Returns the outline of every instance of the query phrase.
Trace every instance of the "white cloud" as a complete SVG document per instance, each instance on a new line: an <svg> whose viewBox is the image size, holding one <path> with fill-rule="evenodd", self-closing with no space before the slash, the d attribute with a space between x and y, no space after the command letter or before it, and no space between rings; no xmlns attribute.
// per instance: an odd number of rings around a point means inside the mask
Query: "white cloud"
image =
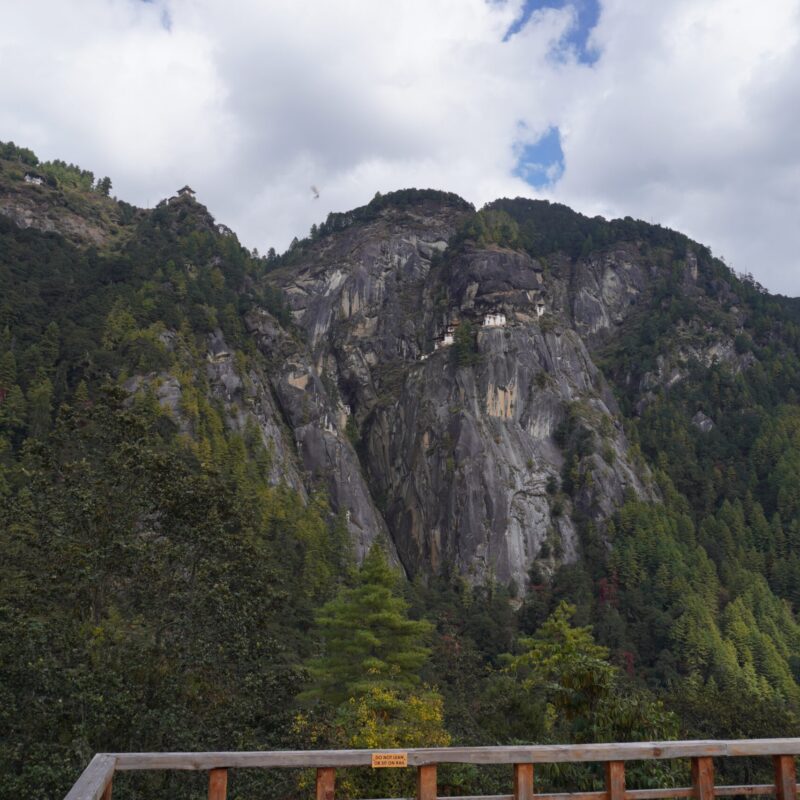
<svg viewBox="0 0 800 800"><path fill-rule="evenodd" d="M771 289L800 295L800 227L791 220L797 216L800 193L800 150L795 132L800 124L800 108L797 103L800 19L796 2L775 0L757 5L736 0L713 0L701 4L687 0L645 5L618 0L608 0L594 37L604 53L594 70L581 76L581 85L570 92L562 117L566 171L553 195L592 213L630 215L667 224L709 244L739 271L750 270Z"/></svg>
<svg viewBox="0 0 800 800"><path fill-rule="evenodd" d="M42 157L73 161L100 174L110 174L119 195L143 204L153 203L170 190L177 177L218 170L235 150L238 134L236 122L224 107L227 91L214 71L212 39L194 32L178 30L170 33L162 25L162 8L128 0L96 0L74 4L34 2L13 5L4 11L4 25L0 32L0 66L4 74L15 76L0 87L0 129L3 137L31 147Z"/></svg>
<svg viewBox="0 0 800 800"><path fill-rule="evenodd" d="M797 201L800 184L796 99L800 72L796 2L769 0L757 6L735 0L663 0L659 4L607 0L592 40L602 54L594 67L579 63L569 52L552 59L552 48L576 18L572 9L539 11L505 44L501 40L523 3L476 0L409 0L392 4L367 0L161 0L149 4L134 0L29 0L7 6L0 34L0 68L14 79L0 82L0 137L32 146L44 158L63 158L112 177L117 195L148 206L188 181L218 219L232 226L249 246L282 248L328 214L367 202L374 193L414 185L453 190L479 205L501 195L534 195L534 190L512 175L521 132L531 141L552 126L560 127L566 168L550 195L589 213L627 214L672 225L707 243L739 269L748 269L771 288L799 294ZM321 187L321 199L313 200L310 184Z"/></svg>

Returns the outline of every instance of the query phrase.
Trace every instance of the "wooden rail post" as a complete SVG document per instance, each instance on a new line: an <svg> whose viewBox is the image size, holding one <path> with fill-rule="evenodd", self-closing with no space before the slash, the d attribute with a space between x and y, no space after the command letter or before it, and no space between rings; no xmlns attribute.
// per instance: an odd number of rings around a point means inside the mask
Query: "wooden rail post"
<svg viewBox="0 0 800 800"><path fill-rule="evenodd" d="M518 763L514 765L514 771L513 794L514 800L533 800L534 790L534 764Z"/></svg>
<svg viewBox="0 0 800 800"><path fill-rule="evenodd" d="M703 757L694 757L691 761L691 774L695 800L714 800L714 772L713 761L711 757L705 756Z"/></svg>
<svg viewBox="0 0 800 800"><path fill-rule="evenodd" d="M621 761L608 761L605 766L606 778L606 787L608 796L608 800L624 800L625 796L625 764Z"/></svg>
<svg viewBox="0 0 800 800"><path fill-rule="evenodd" d="M335 790L335 776L336 770L333 768L318 768L316 775L316 800L334 800Z"/></svg>
<svg viewBox="0 0 800 800"><path fill-rule="evenodd" d="M228 772L226 768L217 768L209 770L209 777L208 800L226 800L227 790L227 782Z"/></svg>
<svg viewBox="0 0 800 800"><path fill-rule="evenodd" d="M418 767L417 778L417 800L437 800L437 766L433 764Z"/></svg>
<svg viewBox="0 0 800 800"><path fill-rule="evenodd" d="M773 757L773 761L775 774L776 800L797 800L796 768L794 755L779 755Z"/></svg>
<svg viewBox="0 0 800 800"><path fill-rule="evenodd" d="M113 778L109 782L104 791L102 795L101 800L112 800L113 782Z"/></svg>

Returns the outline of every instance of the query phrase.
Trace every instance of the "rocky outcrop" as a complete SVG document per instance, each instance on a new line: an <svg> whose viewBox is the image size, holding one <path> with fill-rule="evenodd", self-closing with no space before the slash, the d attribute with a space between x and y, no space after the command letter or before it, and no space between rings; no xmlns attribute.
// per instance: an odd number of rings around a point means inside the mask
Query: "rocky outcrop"
<svg viewBox="0 0 800 800"><path fill-rule="evenodd" d="M0 196L0 214L9 218L21 228L33 228L46 232L56 232L75 242L99 247L106 244L110 237L106 226L88 221L84 216L63 207L53 206L47 198L35 196L34 192L44 194L47 190L31 186L26 193L20 192Z"/></svg>
<svg viewBox="0 0 800 800"><path fill-rule="evenodd" d="M709 433L715 426L713 420L702 411L698 411L692 418L692 424L703 433Z"/></svg>
<svg viewBox="0 0 800 800"><path fill-rule="evenodd" d="M261 389L268 394L273 394L278 407L273 415L283 419L294 441L295 454L308 485L325 487L334 511L343 513L357 557L362 558L375 540L379 539L387 545L390 555L394 556L394 545L381 514L376 507L348 432L351 408L341 400L340 395L323 370L319 369L303 344L287 334L265 310L252 312L246 319L247 328L270 363L269 390Z"/></svg>
<svg viewBox="0 0 800 800"><path fill-rule="evenodd" d="M621 325L640 300L646 294L652 279L658 269L655 265L647 263L634 244L626 243L614 247L605 252L594 253L578 261L572 270L571 284L567 293L571 306L572 320L576 331L592 346L608 338L615 327Z"/></svg>
<svg viewBox="0 0 800 800"><path fill-rule="evenodd" d="M274 486L283 483L300 493L301 497L307 497L303 477L298 469L290 431L282 421L271 392L269 380L261 369L253 368L243 370L235 364L229 348L221 332L209 335L206 371L211 395L222 403L225 413L225 421L228 427L246 436L250 430L257 430L269 456L269 480Z"/></svg>
<svg viewBox="0 0 800 800"><path fill-rule="evenodd" d="M412 572L449 567L480 581L492 577L525 585L529 569L545 543L557 538L563 560L574 559L576 543L570 501L547 487L559 486L566 456L555 437L570 408L580 403L587 424L603 428L602 444L612 456L610 465L601 459L583 457L578 469L584 490L578 493L580 512L603 519L620 503L626 488L647 495L646 476L640 477L627 460L627 443L602 395L609 393L579 337L570 329L544 333L536 325L483 331L477 335L478 365L460 368L444 350L410 371L397 402L379 412L369 431L370 470L380 480L379 489L388 499L386 517L403 561Z"/></svg>
<svg viewBox="0 0 800 800"><path fill-rule="evenodd" d="M585 344L620 322L646 287L648 269L624 246L579 263L543 263L519 251L493 246L446 249L465 211L444 203L415 214L389 209L375 219L310 244L301 262L275 275L309 344L284 362L271 382L309 474L327 485L335 507L346 511L362 549L375 535L388 535L408 572L455 570L478 582L491 578L526 585L531 565L538 559L546 566L576 558L575 514L602 522L620 505L626 492L653 498L648 470L631 458L614 397ZM458 347L434 347L450 326L451 333L463 326ZM261 336L260 345L265 353L278 344Z"/></svg>
<svg viewBox="0 0 800 800"><path fill-rule="evenodd" d="M299 493L302 498L307 498L306 481L297 466L297 460L289 427L284 423L273 398L270 384L261 368L246 369L233 358L233 351L219 330L208 336L205 375L209 395L223 409L223 421L228 428L246 437L255 434L259 436L269 458L269 482L273 485L285 484ZM134 375L125 382L124 388L131 396L141 391L151 391L159 404L173 419L181 433L190 436L194 433L192 424L184 409L184 389L179 378L169 372L152 373ZM175 331L164 331L159 338L168 350L178 347L179 338Z"/></svg>

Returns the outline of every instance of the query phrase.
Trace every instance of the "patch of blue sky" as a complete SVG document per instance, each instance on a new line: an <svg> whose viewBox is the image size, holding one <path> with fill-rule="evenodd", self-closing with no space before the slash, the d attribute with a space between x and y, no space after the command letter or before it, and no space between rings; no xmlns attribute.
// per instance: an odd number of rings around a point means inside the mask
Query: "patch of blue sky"
<svg viewBox="0 0 800 800"><path fill-rule="evenodd" d="M561 9L570 6L575 12L575 21L566 32L562 40L562 44L575 51L580 62L589 65L595 64L599 57L599 53L588 45L591 32L598 22L600 14L600 0L525 0L521 13L508 29L504 37L504 42L508 40L524 28L536 11L550 8Z"/></svg>
<svg viewBox="0 0 800 800"><path fill-rule="evenodd" d="M168 32L172 30L172 17L165 2L161 10L160 23L163 28ZM155 0L138 0L141 2L148 5L160 5L160 3Z"/></svg>
<svg viewBox="0 0 800 800"><path fill-rule="evenodd" d="M534 143L521 143L517 145L517 163L512 173L523 180L535 189L541 189L551 186L557 182L563 173L564 169L564 158L561 142L560 132L558 127L553 126L541 137Z"/></svg>

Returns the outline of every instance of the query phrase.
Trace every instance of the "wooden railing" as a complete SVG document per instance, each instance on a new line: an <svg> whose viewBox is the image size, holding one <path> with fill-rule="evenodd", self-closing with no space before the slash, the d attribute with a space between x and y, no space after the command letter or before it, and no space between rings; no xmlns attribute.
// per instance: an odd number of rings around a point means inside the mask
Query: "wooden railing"
<svg viewBox="0 0 800 800"><path fill-rule="evenodd" d="M437 765L447 763L482 765L509 765L513 767L513 794L481 797L481 800L650 800L665 798L692 798L704 800L728 796L775 795L776 800L797 800L795 756L800 753L800 738L754 740L641 742L620 744L547 745L497 747L463 747L399 750L358 750L174 753L119 753L97 754L64 800L111 800L113 778L116 772L142 770L179 770L208 771L208 800L226 800L228 772L231 768L316 768L316 800L334 800L336 769L378 765L389 753L397 756L392 761L417 770L417 800L437 800ZM584 763L604 763L606 790L585 792L536 794L534 787L534 768L535 764ZM631 789L626 787L625 762L660 759L691 759L691 787ZM774 783L757 785L715 786L713 758L771 756L774 769ZM446 800L479 800L460 797Z"/></svg>

